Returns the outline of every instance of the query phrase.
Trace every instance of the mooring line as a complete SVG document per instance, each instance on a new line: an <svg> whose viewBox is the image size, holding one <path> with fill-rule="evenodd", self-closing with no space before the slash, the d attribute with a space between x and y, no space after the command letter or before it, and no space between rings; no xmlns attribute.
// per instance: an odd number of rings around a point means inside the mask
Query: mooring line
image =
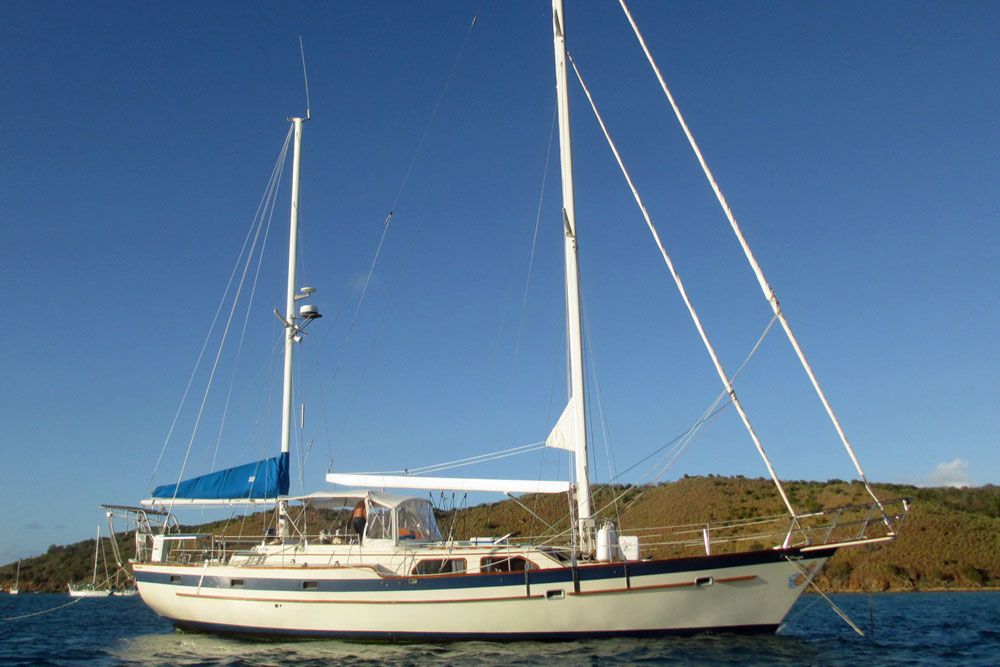
<svg viewBox="0 0 1000 667"><path fill-rule="evenodd" d="M51 612L71 605L81 601L82 597L71 601L71 602L49 609L19 616L3 618L0 621L5 622L23 619Z"/></svg>

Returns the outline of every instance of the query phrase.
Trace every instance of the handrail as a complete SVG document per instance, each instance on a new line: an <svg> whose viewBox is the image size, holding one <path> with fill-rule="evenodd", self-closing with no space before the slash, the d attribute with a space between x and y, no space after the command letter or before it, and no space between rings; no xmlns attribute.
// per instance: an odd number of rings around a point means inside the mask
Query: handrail
<svg viewBox="0 0 1000 667"><path fill-rule="evenodd" d="M640 535L645 553L655 552L655 557L665 557L669 553L684 554L694 550L716 553L769 549L821 548L825 546L864 544L895 539L901 530L909 511L909 498L898 498L881 504L865 503L826 509L796 516L776 515L697 524L684 524L666 527L649 527L633 530L620 530L619 535ZM307 547L326 545L332 547L358 545L357 536L350 533L328 533L323 531L318 534L304 534L293 539L270 536L232 536L203 533L163 535L162 539L170 545L163 557L170 562L199 563L206 559L227 564L234 556L247 557L264 555L264 547L276 547L291 554ZM520 544L540 546L538 538L521 535L517 539ZM136 560L143 561L148 552L144 547L138 555ZM546 549L558 549L560 545L548 545ZM464 543L451 541L452 545Z"/></svg>

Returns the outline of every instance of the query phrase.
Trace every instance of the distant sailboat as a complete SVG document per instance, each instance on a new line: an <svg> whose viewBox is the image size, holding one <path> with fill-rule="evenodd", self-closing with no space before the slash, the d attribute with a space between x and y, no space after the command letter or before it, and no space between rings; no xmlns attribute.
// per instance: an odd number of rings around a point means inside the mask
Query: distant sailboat
<svg viewBox="0 0 1000 667"><path fill-rule="evenodd" d="M120 566L115 575L115 583L112 591L112 595L120 597L130 597L138 594L138 590L135 585L134 578L125 570ZM126 581L124 586L119 585L119 578L122 572L125 572L126 576Z"/></svg>
<svg viewBox="0 0 1000 667"><path fill-rule="evenodd" d="M14 595L19 594L19 584L20 560L18 560L16 577L14 586L9 589L9 594Z"/></svg>
<svg viewBox="0 0 1000 667"><path fill-rule="evenodd" d="M108 597L111 593L110 588L98 588L96 579L98 559L100 548L100 527L98 524L97 533L97 537L95 545L95 551L92 582L80 585L72 583L67 584L69 595L73 597ZM108 581L105 581L105 587Z"/></svg>

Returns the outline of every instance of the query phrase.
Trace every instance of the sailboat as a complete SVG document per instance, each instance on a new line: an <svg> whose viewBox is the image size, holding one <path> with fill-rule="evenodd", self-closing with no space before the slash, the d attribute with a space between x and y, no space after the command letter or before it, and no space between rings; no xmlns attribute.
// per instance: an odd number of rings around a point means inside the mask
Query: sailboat
<svg viewBox="0 0 1000 667"><path fill-rule="evenodd" d="M70 597L108 597L111 593L111 589L107 587L99 588L97 581L97 569L100 550L101 536L101 532L100 525L98 525L95 546L95 550L92 581L85 584L80 584L68 583L67 585Z"/></svg>
<svg viewBox="0 0 1000 667"><path fill-rule="evenodd" d="M15 582L14 586L9 589L9 594L15 595L19 594L19 584L20 560L18 560L16 574Z"/></svg>
<svg viewBox="0 0 1000 667"><path fill-rule="evenodd" d="M299 179L303 125L310 116L289 118L294 139L285 311L278 315L284 326L284 373L280 451L273 457L159 487L139 506L105 505L109 513L136 520L136 555L132 562L138 590L145 603L180 629L255 637L340 638L371 641L542 640L698 633L704 631L775 632L796 601L837 549L889 542L897 536L906 514L873 496L871 504L802 514L791 510L787 517L685 527L685 554L667 558L643 557L641 537L595 512L587 464L587 425L567 83L567 69L562 0L552 0L563 199L561 220L565 241L569 400L545 444L571 453L575 480L526 480L328 473L326 478L336 489L291 497L289 475L293 350L319 312L311 305L296 306L316 290L297 286ZM460 540L442 535L430 499L396 493L406 489L566 495L572 516L565 543L516 539L514 535ZM234 506L242 503L254 507L273 506L277 519L274 531L250 540L182 531L173 512L184 506ZM739 532L763 527L763 535L752 542ZM310 531L320 519L330 526Z"/></svg>
<svg viewBox="0 0 1000 667"><path fill-rule="evenodd" d="M125 571L126 576L124 585L120 585L119 581L124 569L120 565L115 575L115 583L111 590L113 596L122 597L130 597L138 595L138 590L134 584L133 578Z"/></svg>

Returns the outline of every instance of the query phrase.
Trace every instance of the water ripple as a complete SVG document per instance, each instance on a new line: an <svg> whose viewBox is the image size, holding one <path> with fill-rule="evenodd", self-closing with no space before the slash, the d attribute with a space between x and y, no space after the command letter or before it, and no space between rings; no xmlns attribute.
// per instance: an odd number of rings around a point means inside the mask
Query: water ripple
<svg viewBox="0 0 1000 667"><path fill-rule="evenodd" d="M1000 592L976 593L891 594L834 596L835 601L868 635L861 638L814 597L808 596L794 608L787 626L777 635L746 636L719 634L683 638L617 639L564 642L521 642L505 644L483 642L389 645L365 644L342 641L258 642L174 632L169 623L153 614L138 598L110 598L94 600L18 621L0 623L0 665L163 665L236 667L291 666L460 665L476 666L545 664L560 667L663 664L704 665L768 664L789 665L992 665L1000 651ZM58 607L66 596L46 595L0 596L0 619Z"/></svg>

